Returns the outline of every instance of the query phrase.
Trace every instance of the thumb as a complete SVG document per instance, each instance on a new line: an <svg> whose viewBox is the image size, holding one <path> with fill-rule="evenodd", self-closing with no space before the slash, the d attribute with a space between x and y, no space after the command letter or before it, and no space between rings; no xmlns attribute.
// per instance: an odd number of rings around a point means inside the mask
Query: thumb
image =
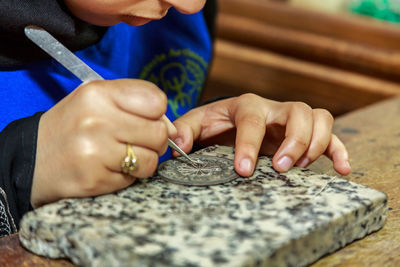
<svg viewBox="0 0 400 267"><path fill-rule="evenodd" d="M190 111L176 120L172 123L176 126L177 133L175 137L173 137L173 141L184 151L189 154L193 146L193 142L198 139L201 133L201 123L203 114L199 108ZM173 156L178 156L180 155L177 151L173 151Z"/></svg>

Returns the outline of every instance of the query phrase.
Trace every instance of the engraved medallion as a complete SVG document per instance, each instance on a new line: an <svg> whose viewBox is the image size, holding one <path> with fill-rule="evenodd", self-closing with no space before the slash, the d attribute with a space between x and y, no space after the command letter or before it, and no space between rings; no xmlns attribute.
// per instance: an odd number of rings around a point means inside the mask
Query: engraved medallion
<svg viewBox="0 0 400 267"><path fill-rule="evenodd" d="M160 164L158 168L158 173L162 179L169 181L169 182L186 185L192 185L201 186L214 185L228 182L240 177L234 170L233 161L229 159L212 156L209 156L192 154L190 157L195 163L193 163L183 157L169 160Z"/></svg>

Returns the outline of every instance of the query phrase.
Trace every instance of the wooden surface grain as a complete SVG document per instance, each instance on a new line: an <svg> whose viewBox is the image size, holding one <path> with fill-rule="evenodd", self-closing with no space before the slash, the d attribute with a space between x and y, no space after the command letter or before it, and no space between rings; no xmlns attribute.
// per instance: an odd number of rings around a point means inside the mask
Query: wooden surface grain
<svg viewBox="0 0 400 267"><path fill-rule="evenodd" d="M21 246L18 238L18 234L14 234L7 237L0 238L0 266L15 267L29 267L33 266L48 267L70 267L74 266L69 261L65 260L61 260L47 259L47 258L35 255L29 252Z"/></svg>
<svg viewBox="0 0 400 267"><path fill-rule="evenodd" d="M257 0L220 0L220 10L217 25L218 38L224 39L253 46L312 61L365 73L370 75L384 77L398 81L400 80L399 76L400 52L398 44L400 37L400 27L392 23L376 20L372 18L348 13L330 13L292 6L285 1Z"/></svg>
<svg viewBox="0 0 400 267"><path fill-rule="evenodd" d="M393 96L400 95L400 84L370 76L335 68L282 55L269 51L223 40L218 40L215 44L215 55L206 89L203 96L203 101L212 97L227 95L232 96L250 92L255 93L266 98L279 101L302 101L315 108L325 108L335 115L343 114Z"/></svg>
<svg viewBox="0 0 400 267"><path fill-rule="evenodd" d="M253 0L219 0L219 9L220 13L240 16L249 18L272 25L276 25L290 29L297 30L319 34L333 38L341 39L387 49L398 49L398 45L400 40L400 29L397 25L383 22L369 23L369 19L354 15L343 15L339 16L297 7L289 5L283 1Z"/></svg>
<svg viewBox="0 0 400 267"><path fill-rule="evenodd" d="M373 76L396 81L400 81L400 51L398 47L389 49L349 40L336 38L319 33L309 32L305 30L297 30L283 27L280 25L271 25L266 22L247 17L222 13L218 16L217 25L218 38L236 43L240 43L249 46L278 53L300 59ZM366 19L366 23L375 23ZM340 15L336 20L340 20ZM353 29L348 29L348 31L353 31Z"/></svg>
<svg viewBox="0 0 400 267"><path fill-rule="evenodd" d="M334 131L345 143L349 151L352 168L352 173L346 178L354 182L368 186L384 192L388 195L389 216L383 229L351 244L315 262L312 267L333 266L400 266L400 98L394 98L348 114L337 119L335 124ZM0 239L0 266L42 266L69 267L74 265L64 260L53 260L33 255L20 246L17 234ZM322 157L310 167L315 171L334 174L330 161Z"/></svg>
<svg viewBox="0 0 400 267"><path fill-rule="evenodd" d="M234 96L249 92L253 92L270 99L281 101L302 101L313 107L324 108L337 116L379 101L389 97L400 96L400 51L399 47L400 35L400 27L386 22L379 22L371 18L350 14L332 14L294 7L283 0L219 0L219 11L217 19L215 50L206 88L202 97L203 101L218 96Z"/></svg>

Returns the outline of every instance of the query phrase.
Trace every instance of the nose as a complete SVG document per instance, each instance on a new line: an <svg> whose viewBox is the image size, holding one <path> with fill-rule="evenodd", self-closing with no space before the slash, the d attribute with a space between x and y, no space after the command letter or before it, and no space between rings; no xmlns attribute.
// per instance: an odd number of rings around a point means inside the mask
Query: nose
<svg viewBox="0 0 400 267"><path fill-rule="evenodd" d="M206 0L164 0L164 2L168 3L171 5L180 12L186 14L191 14L195 13L199 11L204 7Z"/></svg>

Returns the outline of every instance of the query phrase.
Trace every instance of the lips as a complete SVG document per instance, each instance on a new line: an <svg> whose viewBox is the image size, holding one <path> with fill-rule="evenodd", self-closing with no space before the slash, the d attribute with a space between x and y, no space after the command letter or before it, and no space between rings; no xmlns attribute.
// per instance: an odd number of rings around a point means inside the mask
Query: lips
<svg viewBox="0 0 400 267"><path fill-rule="evenodd" d="M147 15L141 16L139 16L131 14L127 14L121 15L121 21L134 26L139 26L147 23L154 20L159 20L163 18L168 12L171 7L171 5L167 4L169 5L164 6L161 11L147 12L150 14L157 14L157 16L153 17L145 16Z"/></svg>

